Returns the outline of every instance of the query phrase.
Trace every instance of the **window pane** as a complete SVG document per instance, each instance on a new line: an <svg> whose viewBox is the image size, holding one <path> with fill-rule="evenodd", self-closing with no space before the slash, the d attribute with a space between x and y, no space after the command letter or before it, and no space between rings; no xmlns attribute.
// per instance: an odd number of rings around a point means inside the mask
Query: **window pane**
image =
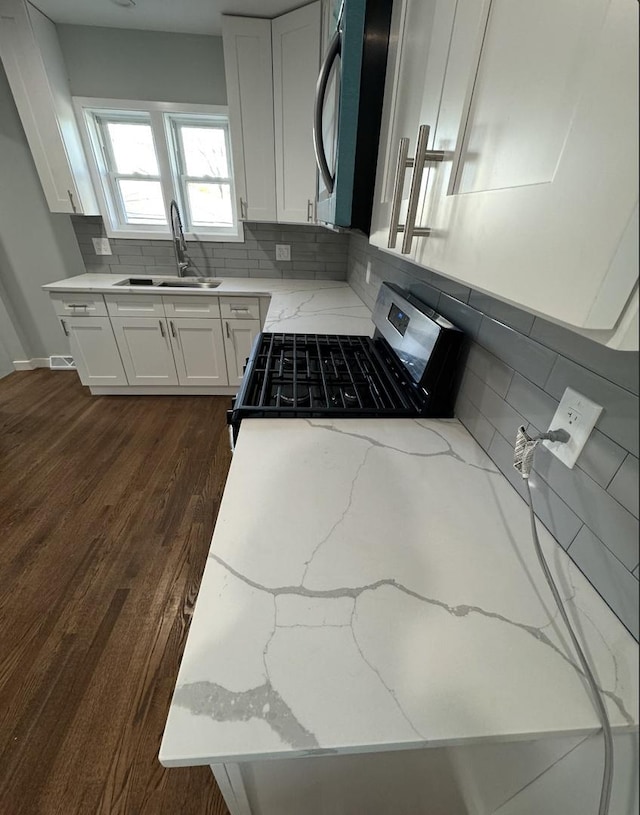
<svg viewBox="0 0 640 815"><path fill-rule="evenodd" d="M126 222L132 224L166 224L166 219L160 182L156 181L117 179L121 194Z"/></svg>
<svg viewBox="0 0 640 815"><path fill-rule="evenodd" d="M212 177L227 178L231 175L229 171L224 128L179 125L182 139L186 175L198 177Z"/></svg>
<svg viewBox="0 0 640 815"><path fill-rule="evenodd" d="M192 226L233 226L233 219L230 184L213 184L194 182L188 182L187 191Z"/></svg>
<svg viewBox="0 0 640 815"><path fill-rule="evenodd" d="M129 175L139 173L147 175L158 175L159 171L152 134L151 125L139 123L107 122L107 128L110 139L116 167L114 168L118 173Z"/></svg>

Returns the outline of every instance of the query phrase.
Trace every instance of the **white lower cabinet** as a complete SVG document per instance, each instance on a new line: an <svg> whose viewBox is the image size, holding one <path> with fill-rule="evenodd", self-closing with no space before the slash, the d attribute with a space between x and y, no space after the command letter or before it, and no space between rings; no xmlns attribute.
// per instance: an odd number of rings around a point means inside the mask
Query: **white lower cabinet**
<svg viewBox="0 0 640 815"><path fill-rule="evenodd" d="M105 317L65 316L60 319L62 328L69 339L71 352L82 384L90 386L122 386L128 384L122 361L109 318Z"/></svg>
<svg viewBox="0 0 640 815"><path fill-rule="evenodd" d="M166 319L149 317L130 317L120 318L112 317L111 321L129 385L169 385L173 386L178 385L178 377Z"/></svg>
<svg viewBox="0 0 640 815"><path fill-rule="evenodd" d="M83 292L52 293L52 301L62 328L69 338L74 359L82 384L92 386L92 392L101 394L131 392L155 394L184 392L213 394L232 394L242 379L244 366L255 338L261 330L261 300L257 297L230 296L222 297L164 297L122 293L102 295Z"/></svg>
<svg viewBox="0 0 640 815"><path fill-rule="evenodd" d="M171 318L168 322L179 385L192 386L222 386L228 384L228 379L225 358L225 349L220 319Z"/></svg>
<svg viewBox="0 0 640 815"><path fill-rule="evenodd" d="M228 319L223 321L224 325L224 344L230 385L238 385L242 380L244 366L255 338L260 331L260 321L249 319Z"/></svg>

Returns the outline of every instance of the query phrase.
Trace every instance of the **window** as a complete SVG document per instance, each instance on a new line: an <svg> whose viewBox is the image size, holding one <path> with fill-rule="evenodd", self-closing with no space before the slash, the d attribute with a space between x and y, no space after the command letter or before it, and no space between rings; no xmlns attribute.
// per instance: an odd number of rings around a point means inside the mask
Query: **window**
<svg viewBox="0 0 640 815"><path fill-rule="evenodd" d="M236 212L227 109L199 106L171 105L160 103L101 102L97 100L77 99L76 103L86 144L89 148L100 205L108 234L114 237L170 238L167 214L170 201L175 198L179 204L187 237L243 240Z"/></svg>

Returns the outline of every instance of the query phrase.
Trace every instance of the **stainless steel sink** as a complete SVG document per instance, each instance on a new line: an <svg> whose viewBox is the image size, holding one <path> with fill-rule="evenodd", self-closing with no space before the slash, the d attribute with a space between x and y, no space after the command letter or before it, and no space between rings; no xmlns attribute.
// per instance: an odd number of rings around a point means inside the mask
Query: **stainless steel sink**
<svg viewBox="0 0 640 815"><path fill-rule="evenodd" d="M139 287L143 288L156 287L184 288L191 289L214 289L221 285L221 281L215 278L197 277L182 278L176 277L174 278L128 278L113 284L115 286Z"/></svg>
<svg viewBox="0 0 640 815"><path fill-rule="evenodd" d="M183 288L204 289L214 289L221 285L221 281L213 278L176 278L164 279L155 284L160 287Z"/></svg>

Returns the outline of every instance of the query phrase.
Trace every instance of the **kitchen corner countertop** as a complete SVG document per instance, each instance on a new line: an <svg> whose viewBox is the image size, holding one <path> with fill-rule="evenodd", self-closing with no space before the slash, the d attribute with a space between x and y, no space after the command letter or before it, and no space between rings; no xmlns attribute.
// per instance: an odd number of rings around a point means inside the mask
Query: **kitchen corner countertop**
<svg viewBox="0 0 640 815"><path fill-rule="evenodd" d="M173 766L528 739L548 736L589 734L600 726L536 558L530 533L528 507L457 420L290 420L244 420L241 428L177 682L160 753L162 764ZM638 729L638 645L550 535L541 527L541 541L603 689L614 729Z"/></svg>
<svg viewBox="0 0 640 815"><path fill-rule="evenodd" d="M319 333L359 335L371 335L373 331L370 312L346 281L244 278L215 278L221 280L220 286L210 289L193 289L174 287L146 287L121 285L121 281L129 279L131 275L122 276L111 274L84 274L45 285L42 289L52 292L93 292L103 294L113 294L204 297L241 295L271 298L264 327L265 331L276 332ZM147 275L139 275L140 279L152 277Z"/></svg>

